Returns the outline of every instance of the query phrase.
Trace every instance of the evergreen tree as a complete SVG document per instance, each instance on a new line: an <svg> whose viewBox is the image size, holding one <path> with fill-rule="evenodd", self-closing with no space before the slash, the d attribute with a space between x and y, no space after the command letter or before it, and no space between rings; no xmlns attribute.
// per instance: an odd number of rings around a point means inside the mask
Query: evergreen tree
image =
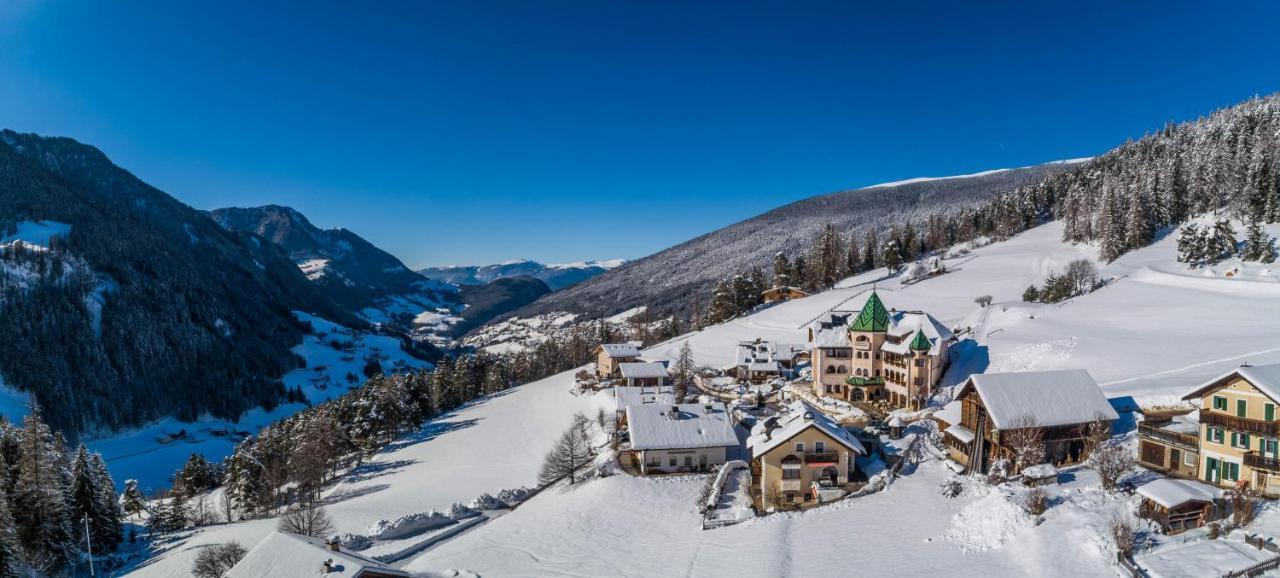
<svg viewBox="0 0 1280 578"><path fill-rule="evenodd" d="M99 489L98 496L100 510L104 513L103 524L100 529L100 538L110 551L114 551L124 539L123 512L114 492L115 484L103 458L100 453L91 453L89 457L90 467ZM98 543L96 538L94 544Z"/></svg>
<svg viewBox="0 0 1280 578"><path fill-rule="evenodd" d="M14 519L11 515L7 497L0 495L0 578L17 578L24 575L23 568L22 552L19 543ZM0 455L0 460L4 459Z"/></svg>
<svg viewBox="0 0 1280 578"><path fill-rule="evenodd" d="M675 383L677 400L683 400L688 394L689 388L692 383L696 371L696 367L693 359L691 347L688 340L685 340L679 351L679 355L672 369L673 378Z"/></svg>
<svg viewBox="0 0 1280 578"><path fill-rule="evenodd" d="M773 270L773 278L772 282L774 286L788 286L793 284L790 278L791 270L791 265L784 253L779 252L774 255Z"/></svg>
<svg viewBox="0 0 1280 578"><path fill-rule="evenodd" d="M1198 265L1203 259L1203 237L1199 228L1194 224L1186 224L1182 229L1177 241L1178 261L1194 266Z"/></svg>
<svg viewBox="0 0 1280 578"><path fill-rule="evenodd" d="M1238 242L1236 238L1234 228L1227 219L1219 219L1214 224L1209 242L1209 250L1206 257L1214 262L1233 256L1236 252Z"/></svg>
<svg viewBox="0 0 1280 578"><path fill-rule="evenodd" d="M803 254L796 256L792 264L791 274L789 276L797 286L806 289L812 289L812 286L806 281L809 279L808 272L808 265Z"/></svg>
<svg viewBox="0 0 1280 578"><path fill-rule="evenodd" d="M125 480L124 489L120 497L119 501L125 513L132 518L146 510L146 500L139 488L137 480L133 479Z"/></svg>
<svg viewBox="0 0 1280 578"><path fill-rule="evenodd" d="M1268 234L1263 226L1259 216L1253 216L1248 222L1244 244L1240 255L1243 260L1270 263L1274 262L1276 258L1275 240Z"/></svg>
<svg viewBox="0 0 1280 578"><path fill-rule="evenodd" d="M1108 187L1103 194L1103 205L1099 213L1096 228L1099 232L1100 257L1107 262L1113 261L1123 253L1125 246L1122 228L1120 224L1116 200L1112 188Z"/></svg>
<svg viewBox="0 0 1280 578"><path fill-rule="evenodd" d="M71 519L78 529L83 529L85 519L88 526L94 555L112 551L118 542L116 509L112 503L104 503L103 499L104 493L102 485L105 480L100 479L101 472L95 471L86 448L82 443L78 449L72 466L70 495L71 507ZM83 543L78 538L77 543Z"/></svg>
<svg viewBox="0 0 1280 578"><path fill-rule="evenodd" d="M892 273L897 272L902 265L903 259L900 246L897 241L891 238L883 246L881 252L881 263Z"/></svg>
<svg viewBox="0 0 1280 578"><path fill-rule="evenodd" d="M856 275L861 272L862 260L862 256L860 248L858 244L856 234L851 232L849 236L845 265L844 276L851 276Z"/></svg>
<svg viewBox="0 0 1280 578"><path fill-rule="evenodd" d="M868 271L874 269L878 266L880 258L879 252L881 247L877 239L877 234L874 227L868 227L864 238L863 251L864 249L862 271Z"/></svg>
<svg viewBox="0 0 1280 578"><path fill-rule="evenodd" d="M1148 210L1147 202L1138 187L1132 188L1125 220L1125 247L1131 250L1141 248L1151 243L1154 237L1154 229L1151 215Z"/></svg>
<svg viewBox="0 0 1280 578"><path fill-rule="evenodd" d="M21 452L12 513L18 529L18 537L24 553L24 558L32 567L48 574L57 574L69 567L74 546L70 528L72 522L66 499L67 491L63 451L56 443L56 438L40 418L38 412L34 411L25 418L21 438Z"/></svg>

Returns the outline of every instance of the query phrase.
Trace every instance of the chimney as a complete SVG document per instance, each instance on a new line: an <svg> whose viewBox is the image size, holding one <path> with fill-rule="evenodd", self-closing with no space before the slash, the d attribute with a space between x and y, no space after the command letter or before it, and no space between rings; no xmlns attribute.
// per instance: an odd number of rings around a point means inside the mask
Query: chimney
<svg viewBox="0 0 1280 578"><path fill-rule="evenodd" d="M332 572L334 568L334 564L332 559L327 559L322 563L323 571L326 574Z"/></svg>
<svg viewBox="0 0 1280 578"><path fill-rule="evenodd" d="M340 551L341 543L337 536L334 536L324 541L325 546L331 551L338 552Z"/></svg>

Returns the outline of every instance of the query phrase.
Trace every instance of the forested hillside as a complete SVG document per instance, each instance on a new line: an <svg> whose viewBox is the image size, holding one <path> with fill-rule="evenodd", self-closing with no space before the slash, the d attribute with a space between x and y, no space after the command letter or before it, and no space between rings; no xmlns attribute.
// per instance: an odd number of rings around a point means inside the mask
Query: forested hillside
<svg viewBox="0 0 1280 578"><path fill-rule="evenodd" d="M34 222L58 223L61 227L43 249L11 241L0 264L0 374L8 385L34 394L51 426L74 432L129 426L168 415L190 420L205 412L228 418L257 405L271 406L287 395L277 378L301 362L289 349L300 341L305 328L290 311L307 310L346 324L362 324L315 290L289 258L275 246L227 231L205 216L117 167L98 149L69 139L0 132L0 236L18 241Z"/></svg>

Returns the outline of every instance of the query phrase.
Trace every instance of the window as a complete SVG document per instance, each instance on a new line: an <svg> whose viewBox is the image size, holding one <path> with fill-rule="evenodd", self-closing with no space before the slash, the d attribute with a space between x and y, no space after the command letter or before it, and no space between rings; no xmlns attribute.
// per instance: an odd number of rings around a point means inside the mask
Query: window
<svg viewBox="0 0 1280 578"><path fill-rule="evenodd" d="M841 374L847 373L847 369L845 366L841 365L837 367L837 372Z"/></svg>
<svg viewBox="0 0 1280 578"><path fill-rule="evenodd" d="M1184 465L1189 466L1195 466L1197 457L1195 454L1187 452L1189 453L1184 453Z"/></svg>
<svg viewBox="0 0 1280 578"><path fill-rule="evenodd" d="M787 492L786 495L786 501L789 502L794 502L796 497L796 493L794 492Z"/></svg>
<svg viewBox="0 0 1280 578"><path fill-rule="evenodd" d="M798 453L804 453L805 449L805 444L802 442L797 442L795 445L795 452Z"/></svg>
<svg viewBox="0 0 1280 578"><path fill-rule="evenodd" d="M1206 429L1206 440L1212 442L1220 444L1224 442L1224 429L1219 427L1207 426Z"/></svg>
<svg viewBox="0 0 1280 578"><path fill-rule="evenodd" d="M1212 401L1213 409L1217 410L1226 411L1228 410L1227 401L1226 397L1214 395Z"/></svg>
<svg viewBox="0 0 1280 578"><path fill-rule="evenodd" d="M1231 446L1236 448L1245 449L1249 449L1249 434L1236 432L1231 432Z"/></svg>
<svg viewBox="0 0 1280 578"><path fill-rule="evenodd" d="M1224 462L1220 462L1221 472L1221 478L1225 480L1238 481L1239 477L1239 464L1230 462L1222 461Z"/></svg>
<svg viewBox="0 0 1280 578"><path fill-rule="evenodd" d="M693 464L693 460L692 456L685 456L684 459L684 466L691 467Z"/></svg>
<svg viewBox="0 0 1280 578"><path fill-rule="evenodd" d="M835 373L835 366L831 365L828 365L826 373L831 374Z"/></svg>
<svg viewBox="0 0 1280 578"><path fill-rule="evenodd" d="M815 442L814 451L817 453L823 453L825 450L825 443L821 441L817 441L819 442Z"/></svg>
<svg viewBox="0 0 1280 578"><path fill-rule="evenodd" d="M782 480L796 480L800 479L800 469L797 467L784 467L782 474Z"/></svg>
<svg viewBox="0 0 1280 578"><path fill-rule="evenodd" d="M669 467L673 467L677 466L677 458L674 456L670 456L669 459Z"/></svg>
<svg viewBox="0 0 1280 578"><path fill-rule="evenodd" d="M1247 401L1244 399L1238 399L1236 406L1236 413L1238 417L1246 417L1247 413Z"/></svg>

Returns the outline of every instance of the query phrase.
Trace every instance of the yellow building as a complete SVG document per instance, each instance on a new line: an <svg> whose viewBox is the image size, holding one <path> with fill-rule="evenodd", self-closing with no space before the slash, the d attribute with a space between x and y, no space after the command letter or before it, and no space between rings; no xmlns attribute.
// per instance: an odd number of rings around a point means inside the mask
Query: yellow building
<svg viewBox="0 0 1280 578"><path fill-rule="evenodd" d="M923 406L947 367L949 348L954 339L952 332L925 312L887 310L874 290L859 312L833 312L809 327L814 390L816 395L834 397L852 402L885 400L890 406L918 409Z"/></svg>
<svg viewBox="0 0 1280 578"><path fill-rule="evenodd" d="M599 378L615 378L620 376L620 370L619 365L623 363L633 363L639 361L639 350L635 345L627 343L619 343L615 344L600 344L595 351L597 357L596 372Z"/></svg>
<svg viewBox="0 0 1280 578"><path fill-rule="evenodd" d="M866 450L859 440L832 419L804 402L797 401L789 405L785 414L762 422L754 429L747 443L752 454L753 491L759 508L765 510L781 507L798 507L807 503L815 503L844 496L857 471L856 457L866 454Z"/></svg>
<svg viewBox="0 0 1280 578"><path fill-rule="evenodd" d="M1280 364L1262 366L1242 366L1204 384L1183 397L1187 400L1198 400L1202 406L1199 412L1199 475L1204 481L1223 487L1246 486L1254 488L1270 496L1280 496L1280 422L1277 413L1280 397Z"/></svg>

